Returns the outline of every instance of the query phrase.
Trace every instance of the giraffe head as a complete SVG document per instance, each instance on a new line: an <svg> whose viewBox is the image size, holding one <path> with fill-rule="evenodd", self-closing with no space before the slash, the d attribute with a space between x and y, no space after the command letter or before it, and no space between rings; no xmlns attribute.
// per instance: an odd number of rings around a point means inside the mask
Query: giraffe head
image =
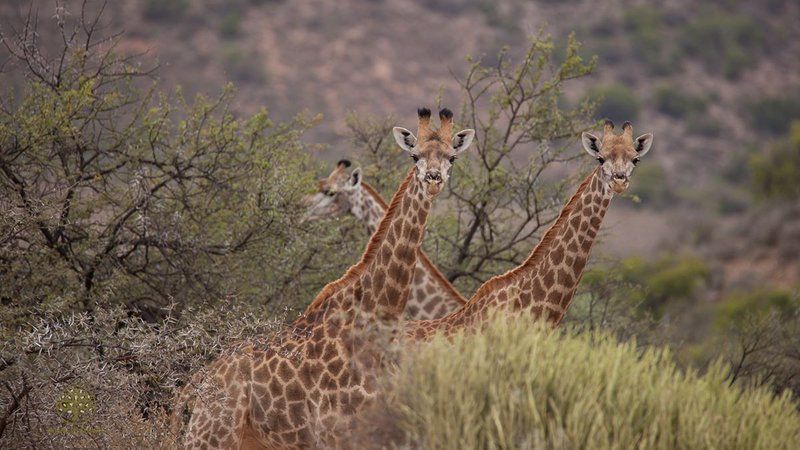
<svg viewBox="0 0 800 450"><path fill-rule="evenodd" d="M343 159L338 162L336 167L327 178L320 179L317 183L317 192L302 199L307 209L305 220L311 221L344 215L358 204L357 197L360 193L362 177L360 167L348 172L351 163L348 159Z"/></svg>
<svg viewBox="0 0 800 450"><path fill-rule="evenodd" d="M631 122L625 122L622 127L623 132L620 136L613 133L614 123L607 119L604 125L604 133L601 139L586 131L582 135L582 143L585 150L598 161L602 168L601 177L615 193L622 193L628 188L630 177L636 164L650 149L653 141L653 133L644 134L635 139L633 138Z"/></svg>
<svg viewBox="0 0 800 450"><path fill-rule="evenodd" d="M448 109L442 109L439 114L441 124L439 130L434 130L430 125L431 111L426 108L419 108L418 113L419 120L417 136L405 128L397 127L393 128L393 134L398 145L404 150L409 153L415 165L415 177L417 181L423 184L425 193L430 197L436 196L440 191L449 178L449 172L458 155L465 151L471 143L476 132L469 128L453 134L453 113Z"/></svg>

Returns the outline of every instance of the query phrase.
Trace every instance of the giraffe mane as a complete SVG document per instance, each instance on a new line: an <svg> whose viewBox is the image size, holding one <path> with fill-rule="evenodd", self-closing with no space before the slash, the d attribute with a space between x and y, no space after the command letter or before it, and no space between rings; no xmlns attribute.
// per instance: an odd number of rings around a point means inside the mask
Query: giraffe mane
<svg viewBox="0 0 800 450"><path fill-rule="evenodd" d="M405 179L393 196L386 212L377 229L370 239L360 261L349 268L342 277L327 284L317 295L311 303L306 309L306 312L316 308L334 293L338 291L356 278L363 274L365 269L375 256L388 231L392 219L394 215L399 208L403 197L413 177L414 172L414 168L412 167Z"/></svg>
<svg viewBox="0 0 800 450"><path fill-rule="evenodd" d="M361 185L373 198L382 208L388 211L389 205L381 195L372 186L367 183L362 181Z"/></svg>
<svg viewBox="0 0 800 450"><path fill-rule="evenodd" d="M420 260L421 264L429 270L431 276L442 282L441 284L446 288L448 292L461 301L464 305L467 301L452 285L424 252L421 251L417 253L417 258ZM381 195L370 185L362 181L361 185L373 198L381 206L388 211L388 205Z"/></svg>
<svg viewBox="0 0 800 450"><path fill-rule="evenodd" d="M581 195L586 189L595 175L600 170L598 167L587 176L567 203L562 209L559 215L551 226L545 233L535 248L522 264L510 270L505 273L491 278L477 289L470 300L482 297L482 296L499 288L504 284L513 281L523 270L539 263L548 251L557 240L557 237L567 219L577 204Z"/></svg>

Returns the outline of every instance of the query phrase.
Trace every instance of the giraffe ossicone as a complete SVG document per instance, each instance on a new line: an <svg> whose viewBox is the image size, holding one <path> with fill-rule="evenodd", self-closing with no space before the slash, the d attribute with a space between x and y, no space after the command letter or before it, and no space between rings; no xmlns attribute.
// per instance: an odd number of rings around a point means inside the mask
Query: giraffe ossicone
<svg viewBox="0 0 800 450"><path fill-rule="evenodd" d="M419 248L432 202L447 180L454 156L468 148L474 134L471 129L452 135L452 113L447 109L440 111L441 127L435 131L430 125L431 111L425 108L418 110L418 136L405 129L395 128L393 133L399 145L409 154L415 163L393 197L385 215L372 235L360 260L339 279L326 285L309 306L308 311L272 340L269 346L243 346L244 350L226 352L193 377L178 397L173 412L173 430L180 437L186 431L184 445L192 447L223 448L256 447L337 447L337 439L350 425L357 412L374 396L378 385L377 378L386 362L387 352L383 344L394 338L411 287Z"/></svg>

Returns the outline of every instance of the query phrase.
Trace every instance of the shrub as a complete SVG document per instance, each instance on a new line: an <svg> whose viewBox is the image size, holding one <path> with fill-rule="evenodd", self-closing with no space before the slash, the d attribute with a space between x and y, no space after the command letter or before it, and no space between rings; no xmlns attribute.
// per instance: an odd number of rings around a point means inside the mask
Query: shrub
<svg viewBox="0 0 800 450"><path fill-rule="evenodd" d="M750 155L749 167L751 174L751 187L756 197L762 200L791 200L800 198L800 121L794 123L787 138L769 147L766 152Z"/></svg>
<svg viewBox="0 0 800 450"><path fill-rule="evenodd" d="M0 348L0 380L4 385L0 418L0 448L166 448L175 442L166 427L165 414L169 409L175 388L192 373L225 348L240 340L260 336L265 340L282 327L280 317L265 318L261 308L248 307L234 298L226 298L217 307L185 308L180 313L170 308L163 323L151 324L130 316L121 308L98 308L93 314L81 313L59 317L47 315L33 319ZM73 390L80 390L89 399L91 409L78 420L57 413L56 402Z"/></svg>
<svg viewBox="0 0 800 450"><path fill-rule="evenodd" d="M643 207L657 208L665 206L676 199L668 183L668 178L663 168L659 165L651 164L649 165L643 165L637 169L635 173L636 181L632 187L631 193L639 197L642 201Z"/></svg>
<svg viewBox="0 0 800 450"><path fill-rule="evenodd" d="M690 298L695 291L706 283L710 275L709 269L702 260L692 257L687 257L682 259L670 258L665 258L651 266L646 281L642 284L647 287L647 304L652 307L658 307L675 300L684 300Z"/></svg>
<svg viewBox="0 0 800 450"><path fill-rule="evenodd" d="M46 42L38 39L37 21L31 20L18 36L2 36L15 58L14 70L4 71L0 83L15 75L25 80L19 92L3 92L2 102L8 106L0 111L0 147L4 150L0 185L0 275L0 322L15 322L37 310L53 311L92 310L100 297L113 304L203 302L234 293L262 305L280 298L308 300L315 292L312 284L299 296L293 281L320 240L303 238L303 229L311 236L334 236L299 224L303 213L300 199L313 184L313 170L300 137L314 120L303 115L284 123L272 122L264 109L249 117L237 118L232 114L233 87L212 100L199 95L191 104L178 93L171 97L157 94L157 85L145 91L136 88L148 73L137 60L115 55L116 40L101 35L103 22L83 13L54 18L52 25L76 30L56 58L41 58Z"/></svg>
<svg viewBox="0 0 800 450"><path fill-rule="evenodd" d="M569 335L523 319L504 319L494 323L481 333L457 335L450 340L439 338L406 354L401 366L389 383L390 391L381 407L397 415L397 434L412 447L437 448L664 448L791 449L800 446L800 413L788 393L776 397L766 389L743 390L727 385L725 364L715 362L704 375L678 369L670 353L659 349L638 349L634 343L621 344L609 337L585 334Z"/></svg>
<svg viewBox="0 0 800 450"><path fill-rule="evenodd" d="M587 97L591 101L597 103L596 113L596 117L601 118L607 118L618 121L623 120L628 120L632 121L636 120L640 109L640 104L634 92L624 85L616 83L608 85L597 87L590 90Z"/></svg>
<svg viewBox="0 0 800 450"><path fill-rule="evenodd" d="M233 11L226 14L221 23L220 32L223 37L229 38L237 36L240 32L241 21L241 17L240 13L236 11Z"/></svg>
<svg viewBox="0 0 800 450"><path fill-rule="evenodd" d="M144 8L144 16L149 19L154 20L166 20L175 19L185 14L189 7L189 0L146 0Z"/></svg>
<svg viewBox="0 0 800 450"><path fill-rule="evenodd" d="M702 287L707 283L710 276L710 270L703 261L695 257L664 256L651 262L640 258L629 258L622 261L619 268L621 279L626 282L640 287L641 293L640 303L644 309L656 314L660 315L671 305L684 302L692 298L698 289Z"/></svg>
<svg viewBox="0 0 800 450"><path fill-rule="evenodd" d="M753 320L755 316L765 316L773 312L785 317L789 317L800 308L800 300L797 296L783 290L761 289L753 292L743 293L735 293L728 296L718 305L717 322L720 326L740 325L749 320Z"/></svg>
<svg viewBox="0 0 800 450"><path fill-rule="evenodd" d="M744 112L749 118L754 128L759 132L765 131L772 134L779 135L785 133L789 130L791 123L796 120L800 119L800 94L796 93L788 93L788 95L770 96L750 100L744 102Z"/></svg>
<svg viewBox="0 0 800 450"><path fill-rule="evenodd" d="M720 136L722 132L722 125L719 121L707 114L696 114L687 118L687 130L690 134L711 138Z"/></svg>
<svg viewBox="0 0 800 450"><path fill-rule="evenodd" d="M223 53L229 73L232 79L238 82L263 84L268 82L268 77L261 60L258 56L255 51L249 52L242 50L232 43L223 48Z"/></svg>
<svg viewBox="0 0 800 450"><path fill-rule="evenodd" d="M656 108L663 113L673 117L680 118L705 112L707 108L707 101L702 97L683 92L681 88L665 84L658 85L654 92L654 100Z"/></svg>

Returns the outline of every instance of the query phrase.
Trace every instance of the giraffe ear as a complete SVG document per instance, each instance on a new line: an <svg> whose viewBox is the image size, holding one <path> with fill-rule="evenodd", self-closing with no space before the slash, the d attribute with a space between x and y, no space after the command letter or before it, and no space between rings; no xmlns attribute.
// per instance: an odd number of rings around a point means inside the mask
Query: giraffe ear
<svg viewBox="0 0 800 450"><path fill-rule="evenodd" d="M408 152L414 153L417 140L413 133L406 129L401 127L394 127L392 131L395 139L398 145L404 150Z"/></svg>
<svg viewBox="0 0 800 450"><path fill-rule="evenodd" d="M597 137L590 133L584 132L581 136L581 141L584 148L586 152L590 154L594 158L599 157L601 145L601 141Z"/></svg>
<svg viewBox="0 0 800 450"><path fill-rule="evenodd" d="M458 155L467 149L471 144L475 136L475 130L471 129L465 129L455 134L453 138L453 145L454 155Z"/></svg>
<svg viewBox="0 0 800 450"><path fill-rule="evenodd" d="M638 154L638 158L644 156L650 149L652 145L653 141L653 137L654 137L652 133L648 133L638 137L635 141L635 148Z"/></svg>
<svg viewBox="0 0 800 450"><path fill-rule="evenodd" d="M361 184L362 180L362 172L360 167L358 167L352 171L350 175L349 182L349 188L354 189L359 188Z"/></svg>

